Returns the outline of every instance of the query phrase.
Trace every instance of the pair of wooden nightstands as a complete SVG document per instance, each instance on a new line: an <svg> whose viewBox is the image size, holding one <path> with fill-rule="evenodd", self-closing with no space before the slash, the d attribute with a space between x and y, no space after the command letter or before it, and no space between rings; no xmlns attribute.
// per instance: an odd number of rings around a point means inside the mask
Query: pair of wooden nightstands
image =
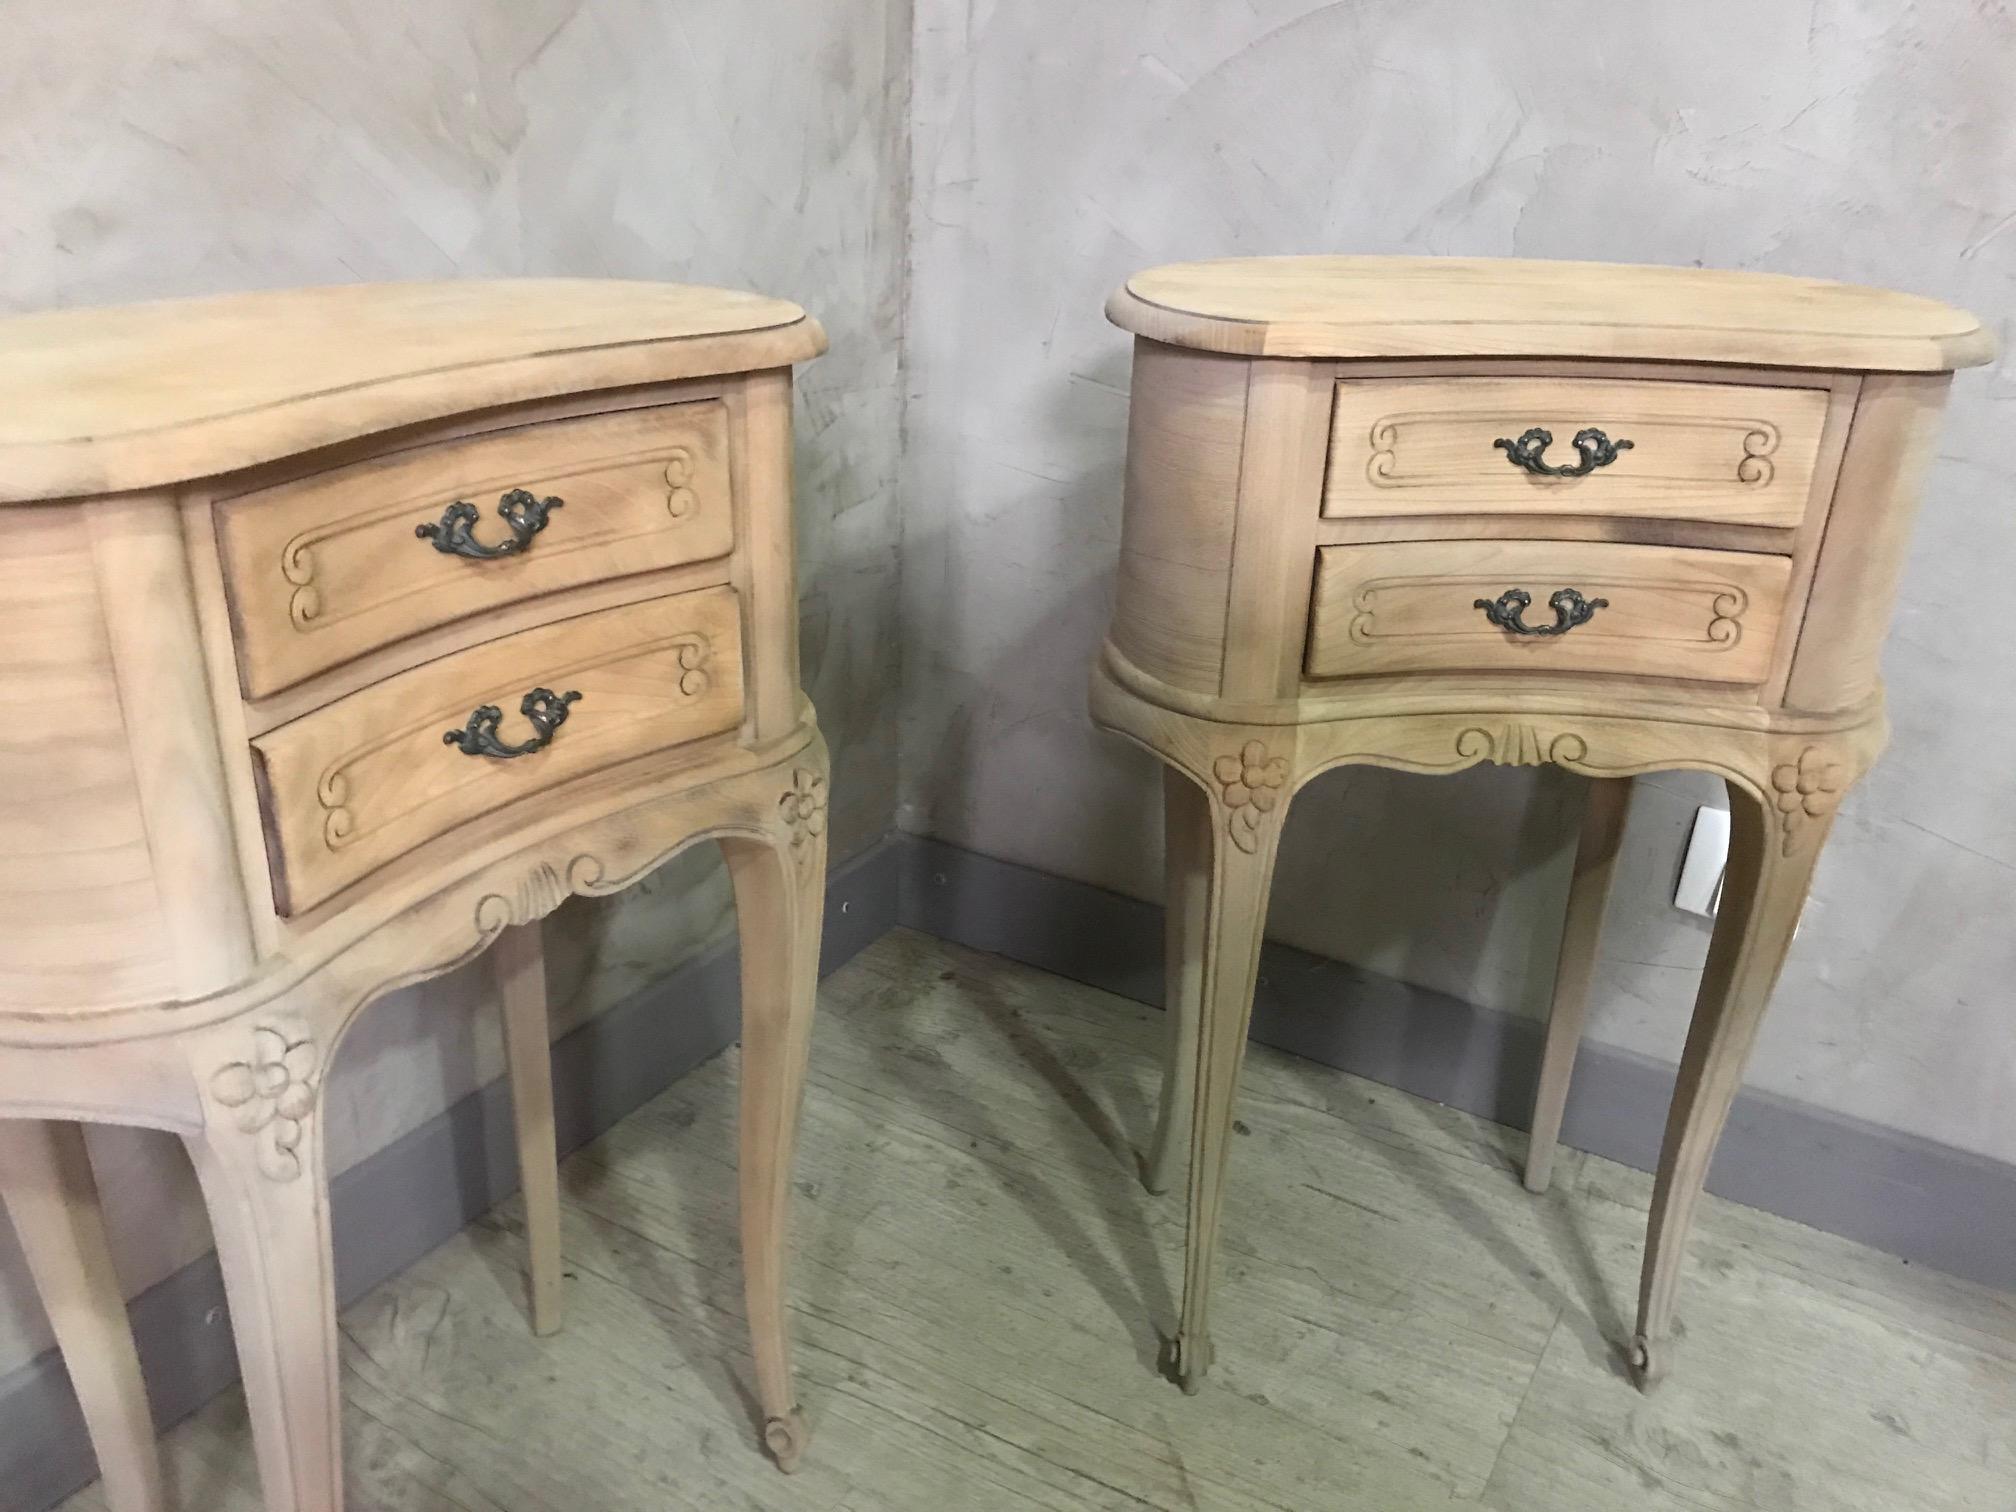
<svg viewBox="0 0 2016 1512"><path fill-rule="evenodd" d="M727 852L743 929L742 1239L765 1440L787 1469L804 1448L783 1320L783 1221L816 974L825 852L825 752L798 683L789 485L790 366L823 349L818 325L780 300L665 286L546 282L331 289L0 321L0 878L9 932L0 978L0 1175L77 1384L119 1512L161 1507L149 1422L77 1123L148 1124L183 1136L201 1174L230 1294L267 1504L278 1512L342 1508L322 1078L343 1032L370 1000L496 947L527 1194L535 1327L557 1322L557 1214L539 920L570 894L612 892L704 836ZM1684 1234L1835 807L1883 741L1877 657L1950 370L1989 355L1972 319L1925 300L1794 280L1676 270L1422 260L1280 259L1166 268L1130 281L1109 312L1138 336L1118 602L1092 696L1096 718L1167 761L1172 1060L1147 1181L1160 1190L1188 1146L1191 1223L1176 1371L1193 1388L1209 1366L1208 1297L1233 1107L1278 835L1295 790L1326 767L1364 761L1427 772L1549 761L1593 777L1534 1125L1528 1184L1545 1186L1630 775L1693 766L1728 780L1735 828L1725 897L1667 1128L1632 1363L1642 1380L1663 1369Z"/></svg>

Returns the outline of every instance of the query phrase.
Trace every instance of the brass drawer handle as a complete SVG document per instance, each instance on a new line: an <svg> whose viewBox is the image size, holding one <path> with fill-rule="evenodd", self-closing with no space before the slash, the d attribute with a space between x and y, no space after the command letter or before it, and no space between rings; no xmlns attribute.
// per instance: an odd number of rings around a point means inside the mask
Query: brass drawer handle
<svg viewBox="0 0 2016 1512"><path fill-rule="evenodd" d="M567 720L570 705L582 696L577 690L558 695L549 689L540 686L525 694L519 710L534 726L535 736L520 745L507 745L497 734L503 711L496 705L481 705L470 714L465 728L447 730L442 743L456 745L467 755L507 759L537 752L550 744L558 727Z"/></svg>
<svg viewBox="0 0 2016 1512"><path fill-rule="evenodd" d="M539 499L525 489L514 489L501 496L497 511L511 532L510 538L490 547L475 540L472 531L480 515L475 504L458 500L447 507L438 524L421 524L415 527L415 537L432 540L436 551L476 559L494 559L528 553L534 537L546 527L551 512L563 506L564 501L556 496Z"/></svg>
<svg viewBox="0 0 2016 1512"><path fill-rule="evenodd" d="M1619 452L1632 448L1633 443L1625 438L1613 442L1601 429L1591 427L1578 431L1571 442L1581 460L1575 465L1549 465L1541 456L1553 440L1552 432L1535 426L1515 440L1500 438L1492 443L1506 452L1512 464L1529 473L1539 476L1570 478L1582 477L1615 461Z"/></svg>
<svg viewBox="0 0 2016 1512"><path fill-rule="evenodd" d="M1472 606L1483 611L1491 623L1515 635L1543 637L1560 636L1590 620L1598 609L1609 607L1609 600L1600 597L1586 600L1574 588L1561 588L1550 597L1549 604L1557 616L1554 625L1528 626L1523 620L1523 611L1532 604L1532 596L1523 589L1513 588L1503 593L1497 600L1477 599Z"/></svg>

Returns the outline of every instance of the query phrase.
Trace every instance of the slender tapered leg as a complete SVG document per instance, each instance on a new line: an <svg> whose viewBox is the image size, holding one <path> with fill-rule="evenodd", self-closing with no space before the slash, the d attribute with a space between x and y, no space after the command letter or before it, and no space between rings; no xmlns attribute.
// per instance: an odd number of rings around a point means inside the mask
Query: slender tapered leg
<svg viewBox="0 0 2016 1512"><path fill-rule="evenodd" d="M1575 1058L1587 1020L1590 982L1616 861L1628 809L1631 778L1589 780L1565 915L1541 1067L1532 1115L1524 1183L1531 1192L1544 1193L1549 1185Z"/></svg>
<svg viewBox="0 0 2016 1512"><path fill-rule="evenodd" d="M1204 792L1179 770L1164 767L1165 854L1165 1003L1167 1047L1157 1124L1141 1168L1145 1185L1151 1193L1166 1193L1175 1179L1177 1162L1189 1153L1201 1011L1203 948L1212 865L1212 809Z"/></svg>
<svg viewBox="0 0 2016 1512"><path fill-rule="evenodd" d="M530 1310L535 1334L552 1335L561 1325L563 1280L560 1244L560 1215L548 1002L541 925L537 922L505 929L491 949L500 999L529 1252Z"/></svg>
<svg viewBox="0 0 2016 1512"><path fill-rule="evenodd" d="M1720 908L1677 1078L1656 1179L1643 1266L1637 1331L1629 1354L1633 1378L1647 1390L1667 1371L1673 1315L1687 1236L1717 1143L1724 1129L1764 1012L1795 931L1821 845L1832 819L1830 788L1828 807L1810 816L1793 808L1789 814L1765 805L1732 783L1730 848ZM1788 782L1799 780L1798 767L1779 767Z"/></svg>
<svg viewBox="0 0 2016 1512"><path fill-rule="evenodd" d="M1212 1361L1209 1312L1237 1082L1244 1056L1279 834L1289 791L1286 760L1270 757L1261 741L1249 741L1236 755L1221 756L1214 765L1209 828L1210 873L1199 942L1200 1014L1196 1042L1184 1285L1179 1328L1170 1348L1170 1369L1185 1393L1197 1393Z"/></svg>
<svg viewBox="0 0 2016 1512"><path fill-rule="evenodd" d="M793 1382L786 1299L788 1210L792 1162L815 1007L825 883L824 762L799 768L782 802L787 828L775 841L725 837L721 842L733 882L740 934L742 1029L739 1178L745 1289L766 1445L784 1471L797 1468L809 1433Z"/></svg>
<svg viewBox="0 0 2016 1512"><path fill-rule="evenodd" d="M343 1512L338 1351L326 1173L318 1098L319 1050L304 1034L267 1025L248 1032L245 1058L215 1069L208 1081L217 1116L204 1132L186 1137L215 1233L249 1411L266 1512Z"/></svg>
<svg viewBox="0 0 2016 1512"><path fill-rule="evenodd" d="M104 1499L112 1512L162 1512L165 1507L156 1439L121 1287L113 1268L82 1128L74 1123L0 1118L0 1190L75 1389L101 1473Z"/></svg>

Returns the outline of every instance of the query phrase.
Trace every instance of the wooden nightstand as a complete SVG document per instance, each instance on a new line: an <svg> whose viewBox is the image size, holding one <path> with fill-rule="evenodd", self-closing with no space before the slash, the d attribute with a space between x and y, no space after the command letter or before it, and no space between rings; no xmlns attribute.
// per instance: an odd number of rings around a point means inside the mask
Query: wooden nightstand
<svg viewBox="0 0 2016 1512"><path fill-rule="evenodd" d="M1631 775L1670 767L1712 771L1728 783L1733 833L1723 901L1678 1079L1658 1172L1631 1365L1642 1386L1665 1370L1684 1237L1836 807L1885 740L1878 661L1917 497L1953 369L1988 361L1993 344L1971 316L1923 298L1770 275L1564 263L1308 256L1161 267L1132 279L1108 304L1108 317L1137 336L1115 617L1092 687L1093 718L1166 762L1171 1056L1147 1184L1165 1189L1182 1143L1190 1152L1186 1279L1173 1370L1193 1390L1211 1362L1208 1305L1230 1127L1278 838L1294 792L1320 770L1355 762L1426 772L1551 762L1592 777L1533 1123L1527 1185L1544 1189L1585 1011L1590 965Z"/></svg>
<svg viewBox="0 0 2016 1512"><path fill-rule="evenodd" d="M0 1116L9 1200L78 1383L115 1506L158 1505L149 1426L75 1122L148 1124L183 1136L200 1173L224 1269L267 1503L276 1512L335 1512L343 1502L322 1082L348 1024L385 991L451 969L497 941L532 1241L535 1324L557 1321L558 1227L540 920L570 895L615 892L697 840L718 839L732 873L743 938L742 1236L757 1379L770 1450L789 1469L805 1444L790 1373L783 1284L788 1174L813 1009L824 885L826 754L798 679L790 482L791 365L824 350L823 332L796 305L748 294L665 285L560 280L332 288L17 317L0 323L0 876L9 922L0 975Z"/></svg>

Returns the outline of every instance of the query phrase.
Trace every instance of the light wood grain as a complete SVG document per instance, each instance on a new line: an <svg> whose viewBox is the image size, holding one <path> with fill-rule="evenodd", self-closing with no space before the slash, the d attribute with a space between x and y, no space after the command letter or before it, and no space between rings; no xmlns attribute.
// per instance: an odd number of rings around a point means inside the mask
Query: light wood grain
<svg viewBox="0 0 2016 1512"><path fill-rule="evenodd" d="M1820 369L1945 370L1988 362L1995 342L1971 314L1920 296L1775 274L1692 268L1505 259L1306 256L1241 258L1164 266L1134 275L1108 302L1107 317L1137 335L1205 350L1252 356L1343 358L1474 356L1579 357L1771 364Z"/></svg>
<svg viewBox="0 0 2016 1512"><path fill-rule="evenodd" d="M173 998L179 975L175 938L151 867L138 766L123 725L117 673L100 599L90 534L82 511L51 508L12 510L0 535L0 822L0 907L8 920L7 947L0 954L0 1008L69 1013Z"/></svg>
<svg viewBox="0 0 2016 1512"><path fill-rule="evenodd" d="M1313 679L1379 673L1454 671L1583 672L1683 678L1738 684L1760 683L1770 663L1790 564L1784 557L1650 546L1531 540L1517 541L1396 543L1321 549L1309 639L1308 673ZM1521 622L1539 628L1560 622L1548 599L1563 587L1608 604L1565 634L1520 636L1494 625L1475 604L1518 588L1532 597Z"/></svg>
<svg viewBox="0 0 2016 1512"><path fill-rule="evenodd" d="M1827 711L1852 705L1880 687L1880 662L1926 474L1934 458L1950 376L1936 374L1921 376L1872 375L1863 382L1826 529L1812 573L1812 587L1798 645L1786 675L1783 701L1792 708Z"/></svg>
<svg viewBox="0 0 2016 1512"><path fill-rule="evenodd" d="M733 579L741 597L748 649L745 738L758 743L778 739L797 725L800 694L798 604L795 589L796 538L792 510L792 411L790 374L782 370L751 375L730 398L736 462L737 536L747 544L736 560Z"/></svg>
<svg viewBox="0 0 2016 1512"><path fill-rule="evenodd" d="M1164 768L1164 1009L1169 1033L1155 1127L1142 1161L1143 1182L1148 1191L1160 1195L1172 1187L1180 1165L1187 1170L1196 1093L1205 952L1202 942L1210 914L1213 813L1203 791L1179 769Z"/></svg>
<svg viewBox="0 0 2016 1512"><path fill-rule="evenodd" d="M1547 539L1601 541L1643 545L1660 545L1795 556L1805 530L1612 516L1548 515L1542 524L1523 514L1454 514L1387 515L1321 520L1316 526L1315 541L1322 545L1428 540L1530 539L1542 530Z"/></svg>
<svg viewBox="0 0 2016 1512"><path fill-rule="evenodd" d="M529 1309L533 1332L545 1336L561 1327L564 1280L561 1257L556 1135L548 997L541 922L505 928L491 953L501 1012L528 1251Z"/></svg>
<svg viewBox="0 0 2016 1512"><path fill-rule="evenodd" d="M1628 815L1632 778L1595 780L1587 785L1557 961L1540 1072L1536 1083L1523 1180L1529 1192L1544 1193L1550 1185L1574 1064L1590 1006L1590 986L1613 877Z"/></svg>
<svg viewBox="0 0 2016 1512"><path fill-rule="evenodd" d="M739 1211L745 1292L766 1447L785 1472L797 1471L807 1448L810 1430L795 1387L787 1314L788 1222L798 1127L809 1058L819 971L826 870L825 788L829 769L823 747L813 747L794 764L790 789L779 800L789 840L725 836L720 843L733 883L741 946L742 1059L738 1132Z"/></svg>
<svg viewBox="0 0 2016 1512"><path fill-rule="evenodd" d="M725 404L715 400L505 429L490 435L403 450L214 503L226 592L236 630L241 689L247 698L261 699L364 653L430 629L570 589L726 555L733 542ZM512 488L563 501L523 553L489 561L445 554L415 528L436 525L451 502L470 501L482 512L475 539L487 547L511 538L495 511L500 497Z"/></svg>
<svg viewBox="0 0 2016 1512"><path fill-rule="evenodd" d="M328 1178L323 1159L323 1118L318 1107L298 1120L298 1141L288 1152L292 1174L280 1175L273 1163L273 1146L263 1130L250 1137L233 1123L228 1109L217 1108L218 1120L206 1133L185 1138L211 1216L246 1396L265 1512L345 1512L333 1268L330 1250Z"/></svg>
<svg viewBox="0 0 2016 1512"><path fill-rule="evenodd" d="M1214 1360L1210 1312L1239 1074L1244 1058L1278 840L1299 773L1294 732L1244 730L1232 726L1203 736L1211 753L1204 793L1208 822L1201 826L1194 806L1177 813L1179 862L1199 874L1178 879L1169 970L1176 988L1195 999L1178 1010L1197 1021L1175 1029L1171 1049L1194 1055L1194 1069L1168 1076L1191 1085L1192 1101L1184 1283L1179 1322L1168 1349L1168 1368L1187 1395L1197 1393Z"/></svg>
<svg viewBox="0 0 2016 1512"><path fill-rule="evenodd" d="M98 1192L81 1126L69 1123L0 1118L0 1194L60 1349L96 1454L109 1512L167 1512L150 1408L129 1326L123 1289L114 1267L99 1208Z"/></svg>
<svg viewBox="0 0 2016 1512"><path fill-rule="evenodd" d="M1113 637L1131 658L1173 684L1216 695L1223 675L1225 618L1248 380L1244 365L1136 341L1123 510L1123 540L1116 577Z"/></svg>
<svg viewBox="0 0 2016 1512"><path fill-rule="evenodd" d="M1250 364L1239 478L1239 497L1266 500L1264 506L1236 506L1224 629L1224 664L1219 691L1224 698L1291 698L1299 685L1307 628L1303 607L1308 601L1316 521L1314 510L1296 505L1316 497L1322 485L1328 439L1322 417L1328 375L1319 364L1262 361Z"/></svg>
<svg viewBox="0 0 2016 1512"><path fill-rule="evenodd" d="M0 321L0 503L147 488L252 466L380 430L547 396L793 364L825 350L819 324L790 302L731 290L609 280L535 279L337 286L21 315Z"/></svg>
<svg viewBox="0 0 2016 1512"><path fill-rule="evenodd" d="M735 591L719 588L590 615L514 635L415 669L258 737L252 744L258 758L279 913L306 911L383 864L481 814L527 802L559 783L606 766L736 728L744 708L739 613ZM546 748L511 760L470 754L443 739L483 705L505 710L501 739L516 745L534 736L518 709L523 696L538 687L581 694Z"/></svg>
<svg viewBox="0 0 2016 1512"><path fill-rule="evenodd" d="M1347 375L1337 386L1323 512L1328 518L1505 510L1538 515L1625 515L1779 527L1796 527L1806 511L1828 407L1828 389L1635 380L1471 377L1420 379L1357 379ZM1578 466L1573 437L1592 426L1621 447L1614 459L1579 477L1539 476L1521 470L1497 441L1514 441L1536 427L1553 437L1540 457L1548 466Z"/></svg>
<svg viewBox="0 0 2016 1512"><path fill-rule="evenodd" d="M254 945L227 803L224 763L214 726L181 518L172 500L157 496L123 496L86 505L99 598L118 694L119 712L134 763L154 885L176 957L175 998L197 998L231 985L252 971Z"/></svg>
<svg viewBox="0 0 2016 1512"><path fill-rule="evenodd" d="M1795 801L1789 809L1734 784L1730 785L1730 840L1722 898L1670 1107L1652 1201L1630 1365L1641 1385L1657 1384L1670 1368L1676 1303L1682 1276L1684 1250L1713 1156L1741 1083L1745 1066L1804 907L1812 873L1848 777L1828 749L1787 745L1773 777L1773 798L1784 793ZM1799 805L1808 794L1822 803Z"/></svg>

